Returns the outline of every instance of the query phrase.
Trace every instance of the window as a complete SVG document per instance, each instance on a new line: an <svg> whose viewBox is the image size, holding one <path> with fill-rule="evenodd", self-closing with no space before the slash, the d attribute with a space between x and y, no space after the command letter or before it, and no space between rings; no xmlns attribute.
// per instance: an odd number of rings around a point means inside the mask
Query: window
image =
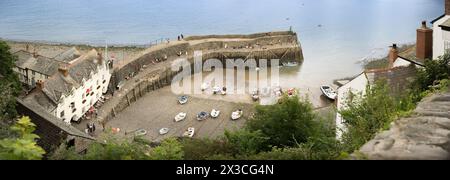
<svg viewBox="0 0 450 180"><path fill-rule="evenodd" d="M444 42L444 51L447 52L450 50L450 41L446 40Z"/></svg>
<svg viewBox="0 0 450 180"><path fill-rule="evenodd" d="M75 107L72 112L73 113L75 113L77 109Z"/></svg>
<svg viewBox="0 0 450 180"><path fill-rule="evenodd" d="M73 102L70 104L70 108L75 108L75 102Z"/></svg>
<svg viewBox="0 0 450 180"><path fill-rule="evenodd" d="M103 83L104 85L106 82L106 80L104 80Z"/></svg>
<svg viewBox="0 0 450 180"><path fill-rule="evenodd" d="M63 118L65 114L64 115L64 111L61 111L60 114L60 118Z"/></svg>
<svg viewBox="0 0 450 180"><path fill-rule="evenodd" d="M82 104L85 104L86 102L86 100L84 100L83 99Z"/></svg>
<svg viewBox="0 0 450 180"><path fill-rule="evenodd" d="M97 90L101 88L101 86L99 86L98 85Z"/></svg>

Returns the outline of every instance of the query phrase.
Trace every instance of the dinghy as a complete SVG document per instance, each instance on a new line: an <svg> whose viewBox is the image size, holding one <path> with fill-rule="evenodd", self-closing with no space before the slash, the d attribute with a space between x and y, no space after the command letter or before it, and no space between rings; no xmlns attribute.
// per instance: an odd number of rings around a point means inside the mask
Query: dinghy
<svg viewBox="0 0 450 180"><path fill-rule="evenodd" d="M328 98L332 100L336 100L337 96L337 94L335 90L331 87L326 85L322 86L320 88L323 94Z"/></svg>
<svg viewBox="0 0 450 180"><path fill-rule="evenodd" d="M182 112L180 113L176 116L175 116L174 120L175 118L175 122L179 122L182 121L186 118L187 114L188 113L184 113Z"/></svg>
<svg viewBox="0 0 450 180"><path fill-rule="evenodd" d="M227 93L227 89L228 88L224 87L223 86L221 94L224 95L228 94Z"/></svg>
<svg viewBox="0 0 450 180"><path fill-rule="evenodd" d="M203 83L201 86L201 90L204 91L208 89L209 87L209 83Z"/></svg>
<svg viewBox="0 0 450 180"><path fill-rule="evenodd" d="M198 121L202 121L207 119L209 114L206 112L199 112L201 113L197 114L197 119Z"/></svg>
<svg viewBox="0 0 450 180"><path fill-rule="evenodd" d="M194 136L195 132L195 128L193 127L189 127L187 131L184 132L183 137L187 137L192 138Z"/></svg>
<svg viewBox="0 0 450 180"><path fill-rule="evenodd" d="M178 100L181 105L186 104L188 101L188 97L186 96L181 96L181 98L180 96Z"/></svg>
<svg viewBox="0 0 450 180"><path fill-rule="evenodd" d="M259 96L259 92L256 88L253 92L252 90L252 94L251 94L253 101L258 101L260 97Z"/></svg>
<svg viewBox="0 0 450 180"><path fill-rule="evenodd" d="M159 134L162 135L164 135L168 133L169 132L169 128L163 128L159 130Z"/></svg>
<svg viewBox="0 0 450 180"><path fill-rule="evenodd" d="M219 86L214 86L213 89L213 93L216 94L220 93L222 90Z"/></svg>
<svg viewBox="0 0 450 180"><path fill-rule="evenodd" d="M145 136L147 133L147 131L143 129L141 129L137 131L133 134L137 137Z"/></svg>
<svg viewBox="0 0 450 180"><path fill-rule="evenodd" d="M241 118L243 113L243 111L242 110L238 110L238 111L233 112L231 116L232 120L237 120Z"/></svg>
<svg viewBox="0 0 450 180"><path fill-rule="evenodd" d="M211 112L211 116L212 118L216 118L220 115L220 111L219 111L215 109L214 108Z"/></svg>
<svg viewBox="0 0 450 180"><path fill-rule="evenodd" d="M284 62L282 63L284 67L294 67L298 66L298 62Z"/></svg>

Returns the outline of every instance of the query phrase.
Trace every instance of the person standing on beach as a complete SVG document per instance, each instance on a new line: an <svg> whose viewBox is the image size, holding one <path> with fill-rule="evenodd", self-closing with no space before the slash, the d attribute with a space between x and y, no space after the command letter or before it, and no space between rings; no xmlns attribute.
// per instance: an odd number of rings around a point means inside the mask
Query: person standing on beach
<svg viewBox="0 0 450 180"><path fill-rule="evenodd" d="M181 35L181 39L184 39L184 35L182 33Z"/></svg>
<svg viewBox="0 0 450 180"><path fill-rule="evenodd" d="M178 41L180 41L180 36L178 36Z"/></svg>

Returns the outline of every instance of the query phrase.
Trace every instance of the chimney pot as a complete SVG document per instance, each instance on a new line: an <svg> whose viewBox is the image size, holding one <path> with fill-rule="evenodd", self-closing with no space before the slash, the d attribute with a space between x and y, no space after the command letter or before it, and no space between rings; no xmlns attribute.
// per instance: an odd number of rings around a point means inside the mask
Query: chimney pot
<svg viewBox="0 0 450 180"><path fill-rule="evenodd" d="M42 80L38 80L36 83L36 87L40 90L42 90L44 87L44 82Z"/></svg>
<svg viewBox="0 0 450 180"><path fill-rule="evenodd" d="M422 25L421 27L417 29L416 51L416 57L421 60L430 59L432 59L433 43L433 31L432 29L427 27L426 25L426 21L422 21ZM448 0L449 1L450 3L450 0Z"/></svg>
<svg viewBox="0 0 450 180"><path fill-rule="evenodd" d="M397 44L394 43L391 47L390 51L389 52L388 59L389 63L389 67L387 68L393 68L394 63L395 61L398 57L398 53Z"/></svg>

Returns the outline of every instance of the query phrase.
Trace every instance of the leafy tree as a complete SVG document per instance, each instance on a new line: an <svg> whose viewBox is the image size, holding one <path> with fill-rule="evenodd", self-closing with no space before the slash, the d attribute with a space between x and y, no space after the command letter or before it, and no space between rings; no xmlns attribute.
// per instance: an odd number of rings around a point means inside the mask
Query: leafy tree
<svg viewBox="0 0 450 180"><path fill-rule="evenodd" d="M438 85L439 81L446 79L448 79L450 75L450 53L447 53L442 56L441 56L436 60L431 61L427 61L425 62L425 66L424 68L419 70L417 79L415 84L420 91L424 91L429 89L431 87L429 86L434 86Z"/></svg>
<svg viewBox="0 0 450 180"><path fill-rule="evenodd" d="M35 140L40 137L32 133L35 131L35 126L28 117L23 117L17 121L10 129L15 132L20 136L17 138L7 138L0 140L0 159L15 160L40 160L46 152L42 148L37 145Z"/></svg>
<svg viewBox="0 0 450 180"><path fill-rule="evenodd" d="M184 156L184 154L181 143L177 141L177 140L173 138L170 138L163 141L160 146L158 146L152 149L150 153L150 159L155 160L182 160Z"/></svg>
<svg viewBox="0 0 450 180"><path fill-rule="evenodd" d="M261 131L253 131L253 132L243 129L244 130L233 131L235 132L225 131L225 137L228 142L235 147L236 147L241 155L255 154L261 151L268 148L263 146L266 145L266 141L270 138L264 137L264 136Z"/></svg>
<svg viewBox="0 0 450 180"><path fill-rule="evenodd" d="M266 145L263 147L268 147L270 151L270 146L276 146L280 147L285 146L291 147L300 143L307 142L308 138L315 134L315 130L318 124L314 121L315 115L312 110L312 105L307 101L301 100L297 97L289 97L285 96L280 101L280 103L269 106L257 106L255 116L247 122L246 127L249 131L260 131L263 137L267 138Z"/></svg>
<svg viewBox="0 0 450 180"><path fill-rule="evenodd" d="M10 48L5 41L0 41L0 74L2 78L0 82L7 86L12 88L13 95L17 97L20 92L22 87L20 83L18 75L12 70L15 66L15 62L17 61L17 57L10 53Z"/></svg>

